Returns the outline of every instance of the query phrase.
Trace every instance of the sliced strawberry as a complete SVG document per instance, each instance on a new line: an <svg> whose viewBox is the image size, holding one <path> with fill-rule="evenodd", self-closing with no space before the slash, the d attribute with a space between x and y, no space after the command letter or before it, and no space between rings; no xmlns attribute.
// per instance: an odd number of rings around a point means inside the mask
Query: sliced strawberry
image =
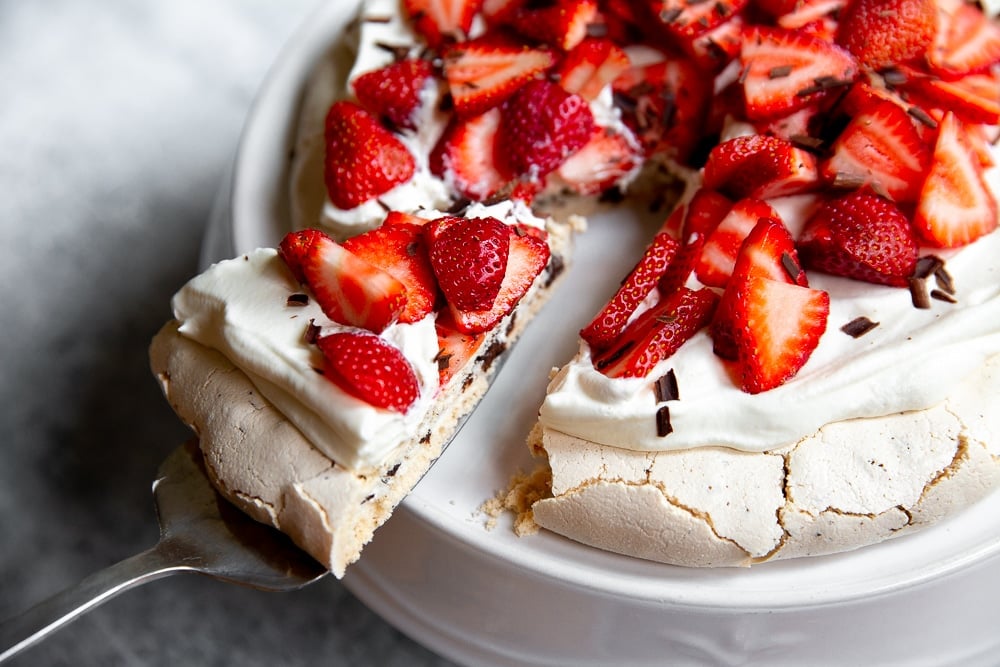
<svg viewBox="0 0 1000 667"><path fill-rule="evenodd" d="M417 33L421 35L432 49L438 49L442 44L452 41L460 41L468 35L474 18L484 0L403 0L403 5Z"/></svg>
<svg viewBox="0 0 1000 667"><path fill-rule="evenodd" d="M915 228L925 242L937 247L954 247L967 244L996 229L998 222L997 202L991 194L985 182L981 164L970 146L963 124L949 111L940 123L930 171L922 187L913 222Z"/></svg>
<svg viewBox="0 0 1000 667"><path fill-rule="evenodd" d="M568 92L577 94L589 102L596 98L604 87L610 83L629 67L629 59L626 53L611 40L602 38L586 38L566 54L555 70L558 82Z"/></svg>
<svg viewBox="0 0 1000 667"><path fill-rule="evenodd" d="M549 173L560 166L566 158L584 146L593 137L594 119L588 104L580 96L569 93L556 84L543 80L533 80L525 85L503 104L497 135L497 162L506 165L507 173L541 181Z"/></svg>
<svg viewBox="0 0 1000 667"><path fill-rule="evenodd" d="M742 391L754 394L778 387L796 375L808 360L826 329L829 312L829 295L824 291L763 277L755 276L744 281L734 282L730 288L734 290L732 315L737 352L736 366Z"/></svg>
<svg viewBox="0 0 1000 667"><path fill-rule="evenodd" d="M442 389L447 386L448 382L472 360L480 348L486 336L486 333L469 334L458 331L450 326L445 317L440 317L436 323L439 351L435 359L438 365L439 379L439 385Z"/></svg>
<svg viewBox="0 0 1000 667"><path fill-rule="evenodd" d="M761 120L783 115L815 103L830 90L851 83L858 75L858 66L851 54L835 45L802 32L755 26L746 31L740 57L743 68L741 75L746 103L746 115L752 120Z"/></svg>
<svg viewBox="0 0 1000 667"><path fill-rule="evenodd" d="M433 311L437 295L437 285L429 260L422 224L413 224L402 219L417 217L397 212L395 216L389 215L381 226L348 239L341 244L351 253L390 274L405 286L406 304L398 318L399 323L413 323L422 319Z"/></svg>
<svg viewBox="0 0 1000 667"><path fill-rule="evenodd" d="M914 103L926 108L935 108L952 111L964 123L994 125L1000 124L1000 98L998 94L1000 83L997 79L987 76L972 75L955 81L948 81L929 78L912 78L902 88L910 94Z"/></svg>
<svg viewBox="0 0 1000 667"><path fill-rule="evenodd" d="M683 224L681 239L687 239L693 234L698 234L707 238L731 210L733 201L720 193L703 187L696 191L689 202Z"/></svg>
<svg viewBox="0 0 1000 667"><path fill-rule="evenodd" d="M672 261L680 245L668 233L658 233L637 264L626 277L615 294L590 323L580 331L580 336L596 351L606 350L619 338L629 319L638 307L657 286L658 281Z"/></svg>
<svg viewBox="0 0 1000 667"><path fill-rule="evenodd" d="M351 83L359 104L391 127L413 130L417 129L418 111L421 105L421 94L433 77L433 67L428 60L410 58L395 62L383 68L361 74Z"/></svg>
<svg viewBox="0 0 1000 667"><path fill-rule="evenodd" d="M429 170L461 195L474 201L482 201L498 193L508 180L499 170L494 160L496 134L500 119L500 109L493 108L480 115L467 118L453 118L429 156Z"/></svg>
<svg viewBox="0 0 1000 667"><path fill-rule="evenodd" d="M404 224L419 226L424 227L430 220L414 214L396 210L394 210L387 213L383 225Z"/></svg>
<svg viewBox="0 0 1000 667"><path fill-rule="evenodd" d="M698 278L704 284L715 287L724 287L729 280L744 241L761 219L771 219L780 220L780 216L771 205L760 199L746 198L736 202L707 238L703 248L695 264L695 271Z"/></svg>
<svg viewBox="0 0 1000 667"><path fill-rule="evenodd" d="M598 9L596 0L556 0L541 6L533 2L528 2L511 16L511 24L518 32L539 42L567 51L578 45L587 35L588 25L594 22Z"/></svg>
<svg viewBox="0 0 1000 667"><path fill-rule="evenodd" d="M400 350L373 333L351 331L335 333L320 337L316 343L325 357L324 375L347 393L375 407L405 414L419 396L419 386L413 368Z"/></svg>
<svg viewBox="0 0 1000 667"><path fill-rule="evenodd" d="M777 22L780 27L792 30L804 30L813 36L825 38L832 42L837 26L837 18L849 0L794 0L788 12L777 15Z"/></svg>
<svg viewBox="0 0 1000 667"><path fill-rule="evenodd" d="M434 221L428 229L431 240L429 246L429 259L438 283L449 304L460 310L487 310L492 306L499 292L507 267L511 233L507 225L492 217L480 218L445 218L443 230L437 231L442 222Z"/></svg>
<svg viewBox="0 0 1000 667"><path fill-rule="evenodd" d="M584 195L593 195L603 192L613 186L637 168L642 162L642 151L633 137L601 126L585 145L567 158L557 169L558 176L571 190Z"/></svg>
<svg viewBox="0 0 1000 667"><path fill-rule="evenodd" d="M316 229L306 229L287 233L279 244L278 253L290 270L295 279L301 283L306 282L302 267L309 249L320 237L327 237L325 233Z"/></svg>
<svg viewBox="0 0 1000 667"><path fill-rule="evenodd" d="M681 287L667 296L655 306L639 315L626 329L612 348L594 358L594 367L608 377L646 377L659 362L671 356L688 340L711 320L712 314L719 297L707 287L696 291Z"/></svg>
<svg viewBox="0 0 1000 667"><path fill-rule="evenodd" d="M695 269L704 248L706 236L699 232L694 232L686 235L684 244L680 246L673 259L657 283L657 288L661 296L668 295L681 288L686 286Z"/></svg>
<svg viewBox="0 0 1000 667"><path fill-rule="evenodd" d="M534 49L490 37L483 37L454 46L444 54L443 72L448 83L455 113L460 117L475 116L501 104L523 85L552 66L555 60L551 52L544 49Z"/></svg>
<svg viewBox="0 0 1000 667"><path fill-rule="evenodd" d="M918 247L908 218L894 203L863 189L829 201L820 206L807 222L800 236L798 245L803 261L808 268L867 282L895 286L906 286L914 270L918 256Z"/></svg>
<svg viewBox="0 0 1000 667"><path fill-rule="evenodd" d="M323 312L332 320L344 324L363 328L378 333L397 320L406 306L406 287L391 274L362 259L328 237L324 235L316 238L302 258L301 268L305 281Z"/></svg>
<svg viewBox="0 0 1000 667"><path fill-rule="evenodd" d="M662 0L656 3L656 17L666 33L683 43L689 43L729 20L747 5L747 0L721 0L717 2L689 2L685 0Z"/></svg>
<svg viewBox="0 0 1000 667"><path fill-rule="evenodd" d="M765 135L754 134L735 137L712 148L704 168L703 187L714 189L734 198L754 197L763 199L799 193L814 189L819 181L816 157L810 153L781 138Z"/></svg>
<svg viewBox="0 0 1000 667"><path fill-rule="evenodd" d="M376 118L355 103L348 101L338 101L331 106L325 121L326 158L325 163L325 182L331 202L340 209L351 209L379 196L411 178L415 169L415 161L405 146L378 122Z"/></svg>
<svg viewBox="0 0 1000 667"><path fill-rule="evenodd" d="M526 4L529 0L483 0L481 12L488 25L493 27L510 23L516 11Z"/></svg>
<svg viewBox="0 0 1000 667"><path fill-rule="evenodd" d="M941 76L952 79L971 73L984 72L1000 61L1000 26L972 4L964 2L941 3L938 12L939 21L935 42L927 58L931 71Z"/></svg>
<svg viewBox="0 0 1000 667"><path fill-rule="evenodd" d="M840 16L837 35L837 43L846 48L863 64L874 69L880 69L908 62L924 55L933 43L937 28L937 10L934 0L850 0Z"/></svg>
<svg viewBox="0 0 1000 667"><path fill-rule="evenodd" d="M547 265L550 255L550 250L546 241L530 234L519 234L516 228L510 227L511 234L507 269L498 294L490 309L463 311L449 305L449 314L453 318L456 330L466 333L479 333L490 330L512 310L531 287L535 279Z"/></svg>
<svg viewBox="0 0 1000 667"><path fill-rule="evenodd" d="M740 55L745 24L742 15L733 15L727 20L699 34L693 36L688 40L683 40L681 46L688 55L692 57L698 66L706 72L718 72Z"/></svg>
<svg viewBox="0 0 1000 667"><path fill-rule="evenodd" d="M896 201L911 202L916 200L920 186L930 164L930 149L917 130L913 117L896 103L880 99L854 116L832 146L832 155L819 166L824 179L835 186L856 188L866 184Z"/></svg>

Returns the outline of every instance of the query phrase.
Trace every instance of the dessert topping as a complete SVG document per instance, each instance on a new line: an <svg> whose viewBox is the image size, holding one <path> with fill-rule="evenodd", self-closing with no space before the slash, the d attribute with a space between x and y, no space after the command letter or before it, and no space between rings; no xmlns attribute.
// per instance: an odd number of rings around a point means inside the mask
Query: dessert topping
<svg viewBox="0 0 1000 667"><path fill-rule="evenodd" d="M404 413L419 397L419 387L414 371L401 351L373 333L352 331L335 333L320 337L316 342L325 359L324 375L349 394L374 406Z"/></svg>

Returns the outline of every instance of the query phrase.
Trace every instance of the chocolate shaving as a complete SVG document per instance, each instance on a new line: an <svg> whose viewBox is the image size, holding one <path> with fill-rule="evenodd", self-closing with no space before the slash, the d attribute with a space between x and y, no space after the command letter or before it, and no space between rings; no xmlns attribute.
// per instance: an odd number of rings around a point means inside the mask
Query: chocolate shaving
<svg viewBox="0 0 1000 667"><path fill-rule="evenodd" d="M304 339L307 344L314 344L318 339L321 328L311 319L308 324L304 333Z"/></svg>
<svg viewBox="0 0 1000 667"><path fill-rule="evenodd" d="M376 42L375 45L378 48L388 52L392 55L395 60L403 60L409 56L409 47L405 45L394 45L381 42Z"/></svg>
<svg viewBox="0 0 1000 667"><path fill-rule="evenodd" d="M791 65L783 65L771 68L768 73L768 77L771 79L781 78L786 77L790 75L793 69Z"/></svg>
<svg viewBox="0 0 1000 667"><path fill-rule="evenodd" d="M818 151L824 145L824 141L820 138L812 137L808 135L796 134L789 136L789 138L792 144L798 147L813 151Z"/></svg>
<svg viewBox="0 0 1000 667"><path fill-rule="evenodd" d="M936 129L938 125L937 121L932 118L926 111L916 106L912 106L907 109L907 113L921 123L932 129Z"/></svg>
<svg viewBox="0 0 1000 667"><path fill-rule="evenodd" d="M859 338L879 325L879 322L874 322L863 315L852 320L841 327L841 331L854 338Z"/></svg>
<svg viewBox="0 0 1000 667"><path fill-rule="evenodd" d="M435 359L437 363L438 368L439 372L447 370L450 364L451 359L453 355L439 352Z"/></svg>
<svg viewBox="0 0 1000 667"><path fill-rule="evenodd" d="M674 370L670 369L667 373L657 379L654 385L654 390L657 402L658 403L674 400L679 400L679 391L676 376Z"/></svg>
<svg viewBox="0 0 1000 667"><path fill-rule="evenodd" d="M797 283L802 270L801 268L794 258L787 252L783 252L781 256L781 264L786 273L793 282L793 283Z"/></svg>
<svg viewBox="0 0 1000 667"><path fill-rule="evenodd" d="M914 307L920 309L929 309L931 305L925 279L914 276L909 279L909 287L911 295L911 299Z"/></svg>
<svg viewBox="0 0 1000 667"><path fill-rule="evenodd" d="M797 91L796 95L802 97L834 88L850 86L854 81L850 79L841 79L831 76L825 76L814 79L814 85L802 89Z"/></svg>
<svg viewBox="0 0 1000 667"><path fill-rule="evenodd" d="M832 183L833 187L839 189L855 189L860 187L866 183L865 177L845 172L837 172Z"/></svg>
<svg viewBox="0 0 1000 667"><path fill-rule="evenodd" d="M393 467L386 471L385 476L390 478L396 475L400 467L401 463L396 463Z"/></svg>
<svg viewBox="0 0 1000 667"><path fill-rule="evenodd" d="M883 78L886 84L890 86L898 86L906 83L908 79L906 74L903 71L896 68L887 68L881 72Z"/></svg>
<svg viewBox="0 0 1000 667"><path fill-rule="evenodd" d="M418 242L414 241L407 244L405 248L406 255L409 257L414 257L417 255L419 248Z"/></svg>
<svg viewBox="0 0 1000 667"><path fill-rule="evenodd" d="M368 23L381 23L383 24L390 23L392 19L390 16L366 16L363 20Z"/></svg>
<svg viewBox="0 0 1000 667"><path fill-rule="evenodd" d="M934 255L928 255L918 258L913 275L917 278L926 279L943 267L943 260Z"/></svg>
<svg viewBox="0 0 1000 667"><path fill-rule="evenodd" d="M595 367L598 371L609 366L623 357L626 353L635 343L631 341L627 341L624 345L612 351L612 353L601 359L595 361Z"/></svg>
<svg viewBox="0 0 1000 667"><path fill-rule="evenodd" d="M940 289L933 289L930 293L931 298L953 304L957 303L957 299L951 294L947 292Z"/></svg>
<svg viewBox="0 0 1000 667"><path fill-rule="evenodd" d="M586 27L586 33L589 37L602 38L608 36L608 26L604 23L589 23Z"/></svg>
<svg viewBox="0 0 1000 667"><path fill-rule="evenodd" d="M676 7L671 9L660 12L659 16L661 21L665 23L672 23L677 20L683 12L682 8Z"/></svg>
<svg viewBox="0 0 1000 667"><path fill-rule="evenodd" d="M942 290L946 292L950 295L954 295L956 291L952 277L945 267L944 262L942 261L935 269L933 273L937 286Z"/></svg>
<svg viewBox="0 0 1000 667"><path fill-rule="evenodd" d="M673 430L670 420L669 408L666 405L659 407L656 413L656 424L658 437L665 437L670 434Z"/></svg>
<svg viewBox="0 0 1000 667"><path fill-rule="evenodd" d="M307 294L303 293L296 293L288 296L286 303L287 306L296 307L301 307L307 305L309 302L309 298Z"/></svg>

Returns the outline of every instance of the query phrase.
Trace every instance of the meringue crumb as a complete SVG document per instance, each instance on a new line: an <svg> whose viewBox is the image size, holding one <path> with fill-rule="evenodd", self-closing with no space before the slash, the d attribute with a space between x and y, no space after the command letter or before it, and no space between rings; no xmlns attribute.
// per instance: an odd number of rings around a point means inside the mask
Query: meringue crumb
<svg viewBox="0 0 1000 667"><path fill-rule="evenodd" d="M551 496L551 472L547 465L538 467L533 473L526 474L519 470L511 479L509 486L506 490L502 490L494 497L484 502L480 509L488 517L485 524L486 530L492 530L496 527L498 519L505 510L514 514L513 532L519 537L536 534L540 529L533 516L532 506L539 500Z"/></svg>

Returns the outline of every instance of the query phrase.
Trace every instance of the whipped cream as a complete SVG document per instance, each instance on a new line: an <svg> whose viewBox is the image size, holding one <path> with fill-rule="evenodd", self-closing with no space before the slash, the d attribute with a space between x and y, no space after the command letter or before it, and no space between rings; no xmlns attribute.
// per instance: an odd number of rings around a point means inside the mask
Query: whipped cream
<svg viewBox="0 0 1000 667"><path fill-rule="evenodd" d="M647 378L608 378L594 369L587 344L582 342L579 354L553 377L539 414L545 427L603 444L641 451L663 451L715 445L756 452L771 450L796 442L832 422L927 408L940 402L990 357L1000 352L1000 234L995 232L958 251L937 251L955 281L958 302L954 304L933 300L931 309L915 309L907 289L878 286L810 271L810 286L830 292L831 304L828 326L810 360L790 382L756 396L741 391L721 360L712 353L712 340L706 331L699 332L674 355L660 363ZM773 202L794 234L801 225L809 197L794 197ZM679 385L680 400L657 403L652 383L672 369ZM839 328L861 316L880 324L864 336L853 338ZM673 431L665 437L657 436L656 413L661 406L667 406ZM1000 192L1000 168L987 172L988 185L994 193Z"/></svg>

